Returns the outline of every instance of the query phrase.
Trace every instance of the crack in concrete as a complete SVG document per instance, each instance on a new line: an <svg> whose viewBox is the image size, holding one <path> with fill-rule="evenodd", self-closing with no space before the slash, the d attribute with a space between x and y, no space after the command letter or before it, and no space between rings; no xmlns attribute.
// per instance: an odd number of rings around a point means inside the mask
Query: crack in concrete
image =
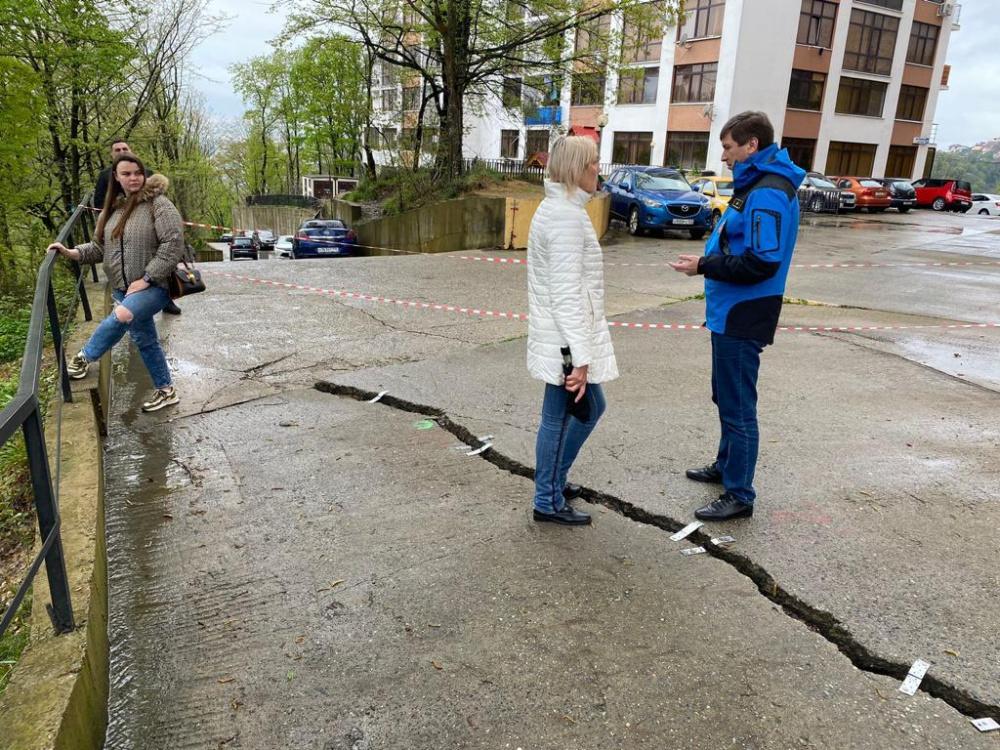
<svg viewBox="0 0 1000 750"><path fill-rule="evenodd" d="M395 326L378 317L373 313L363 308L354 306L335 300L339 304L351 310L354 310L365 315L375 322L392 331L439 338L472 346L477 346L476 342L472 342L461 338L423 331L419 331Z"/></svg>
<svg viewBox="0 0 1000 750"><path fill-rule="evenodd" d="M878 656L854 637L846 626L831 613L813 606L784 588L761 566L740 553L710 544L711 537L698 530L686 538L694 544L705 546L707 554L726 563L753 582L760 593L794 619L798 620L833 645L859 670L903 680L912 666ZM919 689L944 702L968 718L992 717L1000 721L1000 705L989 704L931 674L926 674ZM604 506L633 521L672 533L686 525L666 515L655 514L621 498L585 487L582 496L586 501ZM475 434L449 418L444 410L411 402L386 394L377 404L401 411L419 414L433 419L440 427L471 447L481 447ZM478 455L503 471L530 479L535 478L533 469L490 448ZM332 395L367 401L376 396L374 392L321 380L314 385L315 389Z"/></svg>

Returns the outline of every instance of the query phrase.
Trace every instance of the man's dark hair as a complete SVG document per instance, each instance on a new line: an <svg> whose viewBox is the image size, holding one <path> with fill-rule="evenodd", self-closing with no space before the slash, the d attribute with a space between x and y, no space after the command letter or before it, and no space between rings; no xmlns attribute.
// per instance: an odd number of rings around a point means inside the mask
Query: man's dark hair
<svg viewBox="0 0 1000 750"><path fill-rule="evenodd" d="M730 135L738 145L743 146L753 137L758 138L758 149L763 150L774 143L774 129L768 117L765 113L757 111L747 111L736 115L726 122L720 134L720 139Z"/></svg>
<svg viewBox="0 0 1000 750"><path fill-rule="evenodd" d="M117 144L119 143L123 143L127 144L129 142L124 138L116 138L111 141L109 145L112 147Z"/></svg>

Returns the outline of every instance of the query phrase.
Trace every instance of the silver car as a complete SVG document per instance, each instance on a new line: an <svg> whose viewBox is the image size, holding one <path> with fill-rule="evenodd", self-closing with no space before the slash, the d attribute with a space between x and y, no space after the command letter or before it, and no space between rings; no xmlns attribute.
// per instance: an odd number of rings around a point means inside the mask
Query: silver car
<svg viewBox="0 0 1000 750"><path fill-rule="evenodd" d="M856 203L856 197L853 192L840 189L823 175L813 172L808 172L799 188L798 195L801 206L806 210L814 212L832 212L836 213L853 210Z"/></svg>

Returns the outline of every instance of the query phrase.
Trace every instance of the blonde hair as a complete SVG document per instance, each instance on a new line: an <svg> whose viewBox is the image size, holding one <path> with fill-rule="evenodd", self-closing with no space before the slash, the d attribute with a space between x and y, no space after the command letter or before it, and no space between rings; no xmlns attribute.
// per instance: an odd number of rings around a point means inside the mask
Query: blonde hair
<svg viewBox="0 0 1000 750"><path fill-rule="evenodd" d="M548 162L548 176L550 180L561 183L569 189L577 188L582 177L587 168L598 159L598 152L597 145L592 138L583 136L563 136L556 140L551 149Z"/></svg>

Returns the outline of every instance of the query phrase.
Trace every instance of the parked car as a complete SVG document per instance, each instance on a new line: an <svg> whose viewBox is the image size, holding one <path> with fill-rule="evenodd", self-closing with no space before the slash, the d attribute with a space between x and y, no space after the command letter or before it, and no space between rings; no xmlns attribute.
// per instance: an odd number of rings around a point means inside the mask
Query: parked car
<svg viewBox="0 0 1000 750"><path fill-rule="evenodd" d="M936 211L954 211L964 213L972 207L972 196L970 183L965 181L950 179L925 178L912 182L916 191L917 207L930 207Z"/></svg>
<svg viewBox="0 0 1000 750"><path fill-rule="evenodd" d="M855 210L866 209L870 212L882 212L892 205L888 189L879 182L871 178L847 177L831 178L840 189L847 190L853 193L856 199Z"/></svg>
<svg viewBox="0 0 1000 750"><path fill-rule="evenodd" d="M275 253L280 257L291 257L291 255L293 244L293 235L284 235L278 237L274 247Z"/></svg>
<svg viewBox="0 0 1000 750"><path fill-rule="evenodd" d="M986 194L973 194L971 211L976 214L981 215L989 215L996 216L1000 215L1000 195Z"/></svg>
<svg viewBox="0 0 1000 750"><path fill-rule="evenodd" d="M335 219L315 219L304 222L293 237L291 256L294 259L309 257L346 256L354 254L357 248L357 241L355 233L347 228L342 221Z"/></svg>
<svg viewBox="0 0 1000 750"><path fill-rule="evenodd" d="M908 179L891 177L889 178L872 178L888 189L892 208L896 208L901 213L906 213L916 205L916 191Z"/></svg>
<svg viewBox="0 0 1000 750"><path fill-rule="evenodd" d="M255 242L253 237L243 235L234 237L229 245L230 256L230 260L234 260L238 258L249 258L255 260L259 260L259 244Z"/></svg>
<svg viewBox="0 0 1000 750"><path fill-rule="evenodd" d="M692 188L708 198L712 209L712 227L717 222L728 206L734 191L733 178L713 175L705 175L691 182Z"/></svg>
<svg viewBox="0 0 1000 750"><path fill-rule="evenodd" d="M273 251L277 239L271 230L265 229L258 229L253 232L253 236L255 236L259 242L260 249L266 251Z"/></svg>
<svg viewBox="0 0 1000 750"><path fill-rule="evenodd" d="M229 230L225 232L221 233L217 241L221 243L230 243L233 238L233 234Z"/></svg>
<svg viewBox="0 0 1000 750"><path fill-rule="evenodd" d="M853 192L840 189L832 182L822 174L814 172L808 172L799 187L798 194L800 205L806 210L814 212L837 212L854 210L856 198Z"/></svg>
<svg viewBox="0 0 1000 750"><path fill-rule="evenodd" d="M647 230L679 229L688 231L692 239L701 239L712 226L712 209L708 198L695 191L679 171L661 167L628 166L617 169L603 185L602 190L611 194L611 216L625 220L630 234L637 235Z"/></svg>

